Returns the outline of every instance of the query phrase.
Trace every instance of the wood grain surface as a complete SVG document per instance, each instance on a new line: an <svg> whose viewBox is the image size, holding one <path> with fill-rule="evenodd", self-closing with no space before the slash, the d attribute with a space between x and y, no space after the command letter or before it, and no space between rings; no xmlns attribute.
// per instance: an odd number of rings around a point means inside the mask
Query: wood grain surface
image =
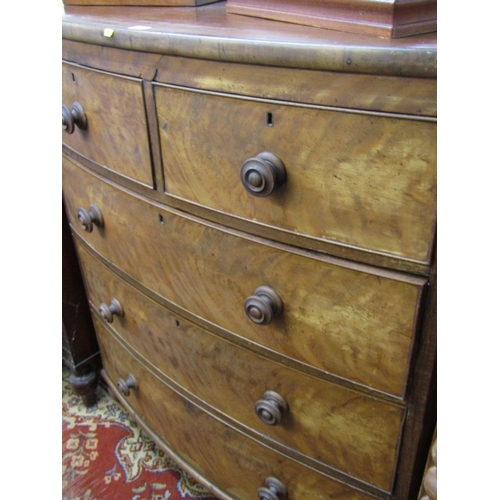
<svg viewBox="0 0 500 500"><path fill-rule="evenodd" d="M150 290L207 321L268 348L344 378L401 397L406 386L410 358L419 315L419 306L426 279L354 265L246 236L150 203L106 183L65 159L63 173L68 215L76 231L97 251ZM267 326L256 325L248 319L244 310L245 299L253 294L257 286L268 285L276 290L284 302L284 313ZM105 227L88 234L81 228L76 219L77 208L97 203L103 214Z"/></svg>
<svg viewBox="0 0 500 500"><path fill-rule="evenodd" d="M210 60L282 67L410 77L437 78L437 46L435 33L390 40L335 31L228 14L225 2L216 3L197 8L183 7L133 7L65 6L62 19L62 35L64 39L137 51ZM102 36L105 28L113 29L113 37Z"/></svg>
<svg viewBox="0 0 500 500"><path fill-rule="evenodd" d="M396 460L404 409L363 394L337 386L279 365L238 347L203 330L180 317L172 314L118 278L95 258L81 243L78 248L88 287L89 297L97 313L101 302L108 304L114 297L123 306L124 316L114 318L110 327L134 349L166 375L187 390L240 423L328 465L380 488L390 491ZM260 421L253 408L268 389L277 392L287 400L289 408L279 425L270 426Z"/></svg>
<svg viewBox="0 0 500 500"><path fill-rule="evenodd" d="M87 69L63 62L62 71L63 91L62 95L63 103L70 108L75 101L82 105L88 120L88 130L81 130L76 127L72 135L62 130L62 142L91 160L126 177L134 180L148 187L153 187L153 182L147 126L141 80Z"/></svg>
<svg viewBox="0 0 500 500"><path fill-rule="evenodd" d="M106 332L98 322L97 326L104 366L109 379L115 383L119 377L125 378L132 372L138 383L138 390L133 390L126 400L147 423L154 432L163 438L163 442L177 453L179 458L219 488L227 492L228 497L240 500L254 500L257 496L257 490L265 485L265 478L275 476L286 485L289 491L287 500L333 500L339 498L350 500L369 500L373 497L304 467L237 432L212 417L195 405L167 387Z"/></svg>

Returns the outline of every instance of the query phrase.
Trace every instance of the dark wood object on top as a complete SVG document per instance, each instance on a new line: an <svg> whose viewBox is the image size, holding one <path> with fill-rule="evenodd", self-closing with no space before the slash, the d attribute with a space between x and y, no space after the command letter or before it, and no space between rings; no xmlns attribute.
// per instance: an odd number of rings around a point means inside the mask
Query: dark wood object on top
<svg viewBox="0 0 500 500"><path fill-rule="evenodd" d="M71 235L64 203L62 209L62 360L71 371L69 382L74 392L80 395L87 406L92 406L96 401L97 375L101 365L98 345L87 298L76 253Z"/></svg>

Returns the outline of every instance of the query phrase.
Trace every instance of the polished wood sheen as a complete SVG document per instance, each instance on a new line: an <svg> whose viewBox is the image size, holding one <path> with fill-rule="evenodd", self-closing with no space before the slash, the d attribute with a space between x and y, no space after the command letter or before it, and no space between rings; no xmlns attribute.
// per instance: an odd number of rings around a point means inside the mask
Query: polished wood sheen
<svg viewBox="0 0 500 500"><path fill-rule="evenodd" d="M220 498L228 499L255 500L257 493L271 473L287 486L290 500L312 499L317 500L333 500L338 497L348 500L370 500L374 497L304 467L267 447L263 447L219 420L213 418L199 407L167 387L114 339L98 323L97 328L101 342L102 355L109 380L114 384L129 373L133 373L139 389L130 393L127 402L141 416L147 415L147 422L152 431L162 437L167 447L174 450L178 459L213 481L212 485L228 493Z"/></svg>
<svg viewBox="0 0 500 500"><path fill-rule="evenodd" d="M81 229L82 228L87 232L92 232L94 228L94 225L100 228L104 228L104 222L101 210L95 204L91 204L88 211L85 208L81 207L78 209L77 216Z"/></svg>
<svg viewBox="0 0 500 500"><path fill-rule="evenodd" d="M127 315L109 325L124 341L165 375L199 398L237 421L318 461L386 490L390 489L404 411L399 405L384 403L358 392L341 388L268 361L217 337L178 316L167 314L162 307L116 277L80 244L80 254L94 311L99 310L99 301L111 293L117 294L127 311ZM262 413L270 411L273 415L272 429L266 418ZM358 458L360 449L364 458Z"/></svg>
<svg viewBox="0 0 500 500"><path fill-rule="evenodd" d="M386 117L379 117L269 102L261 102L155 85L155 90L166 192L182 198L221 211L278 228L309 235L322 240L338 242L370 251L394 255L426 263L430 260L434 234L436 189L436 124ZM271 186L263 199L260 184L254 188L259 196L248 192L248 179L240 179L240 169L266 168L264 161L249 160L268 151L281 161L287 174L280 188ZM218 127L213 126L213 116L218 117Z"/></svg>
<svg viewBox="0 0 500 500"><path fill-rule="evenodd" d="M78 151L86 157L108 168L149 187L153 186L148 136L146 126L146 117L141 84L140 80L113 75L87 69L74 65L64 63L62 69L63 93L63 105L70 106L75 102L79 102L86 114L87 126L85 130L75 129L71 135L63 128L62 135L63 143Z"/></svg>
<svg viewBox="0 0 500 500"><path fill-rule="evenodd" d="M351 74L388 75L402 77L418 77L435 79L437 74L437 60L436 33L431 33L405 38L389 40L302 26L292 27L288 24L227 14L225 2L218 2L201 8L169 7L146 8L134 7L92 7L68 6L64 9L62 31L64 39L105 46L164 55L183 56L202 60L221 61L242 64L274 66L282 68L308 69L345 72ZM102 34L107 27L114 30L113 38L106 37ZM151 29L133 29L139 19L140 25Z"/></svg>
<svg viewBox="0 0 500 500"><path fill-rule="evenodd" d="M71 134L75 131L75 126L82 130L86 130L88 126L87 118L82 106L78 102L74 102L70 110L64 103L62 106L62 129L69 134Z"/></svg>
<svg viewBox="0 0 500 500"><path fill-rule="evenodd" d="M123 317L124 313L123 308L120 303L116 298L112 298L109 306L103 302L99 307L99 312L102 318L108 323L113 323L114 315L121 317Z"/></svg>
<svg viewBox="0 0 500 500"><path fill-rule="evenodd" d="M65 60L75 60L85 65L147 79L186 87L273 99L281 99L312 104L370 111L390 112L415 116L436 117L436 80L432 78L393 77L374 74L359 74L348 72L261 66L163 55L159 58L156 54L129 51L117 48L84 44L70 40L63 40L62 51Z"/></svg>
<svg viewBox="0 0 500 500"><path fill-rule="evenodd" d="M199 6L219 1L221 0L63 0L63 4L68 5L102 6L147 6L159 7L160 6Z"/></svg>
<svg viewBox="0 0 500 500"><path fill-rule="evenodd" d="M426 279L382 272L374 268L361 268L289 248L256 241L180 213L165 210L101 181L69 161L64 161L63 180L68 198L68 213L75 214L78 205L88 202L88 192L97 204L107 203L106 228L90 235L87 241L97 251L129 275L161 296L188 311L254 342L318 368L394 395L403 396L419 310L419 303ZM268 326L257 325L246 316L244 305L246 298L262 285L271 286L283 299L284 311ZM86 239L86 232L75 226L81 236Z"/></svg>
<svg viewBox="0 0 500 500"><path fill-rule="evenodd" d="M161 449L221 500L417 500L421 485L430 485L425 468L436 420L436 46L436 33L386 39L227 13L228 1L201 6L63 6L62 182L64 199L103 359L102 376L112 392ZM406 14L405 25L416 22L410 6L415 0L404 0ZM390 10L391 0L377 7Z"/></svg>
<svg viewBox="0 0 500 500"><path fill-rule="evenodd" d="M231 13L259 17L292 23L303 24L317 27L387 38L398 38L437 30L437 0L431 0L316 0L227 0L227 11Z"/></svg>

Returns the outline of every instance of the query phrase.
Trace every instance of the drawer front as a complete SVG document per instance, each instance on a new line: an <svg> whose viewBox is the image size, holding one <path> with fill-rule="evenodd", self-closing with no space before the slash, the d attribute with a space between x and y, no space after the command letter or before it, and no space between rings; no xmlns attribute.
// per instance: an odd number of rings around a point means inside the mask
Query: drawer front
<svg viewBox="0 0 500 500"><path fill-rule="evenodd" d="M79 252L85 273L90 299L97 311L102 303L109 304L112 299L118 300L123 310L123 316L113 317L110 326L118 335L168 377L207 403L261 434L265 434L317 460L385 490L390 490L404 411L400 408L356 392L325 382L272 362L236 346L170 313L159 305L118 278L94 257L80 243ZM254 408L266 391L278 392L285 400L289 408L282 412L282 421L276 425L269 425L259 419Z"/></svg>
<svg viewBox="0 0 500 500"><path fill-rule="evenodd" d="M71 134L63 130L62 135L63 143L89 159L122 175L149 187L153 187L153 180L147 129L147 124L141 80L137 79L109 74L63 63L62 71L63 93L63 104L70 109L75 101L82 106L87 119L87 129L83 130L76 126Z"/></svg>
<svg viewBox="0 0 500 500"><path fill-rule="evenodd" d="M156 86L155 91L166 191L181 198L253 221L326 240L424 262L428 261L433 238L436 207L436 127L434 123L261 102ZM283 162L286 172L285 184L266 197L257 197L248 193L240 180L240 168L245 161L255 157L262 152L271 152Z"/></svg>
<svg viewBox="0 0 500 500"><path fill-rule="evenodd" d="M200 220L149 203L100 179L65 158L63 172L64 189L70 221L81 236L100 253L146 287L195 315L223 328L284 355L331 373L395 395L402 395L406 381L410 354L413 342L421 293L426 281L419 278L407 278L395 273L371 274L372 268L345 267L341 260L318 260L283 246L272 245L263 240L249 239ZM283 300L283 312L267 326L255 324L245 313L245 302L262 285L272 287ZM87 207L96 203L102 210L105 226L88 233L83 230L76 217L79 207Z"/></svg>
<svg viewBox="0 0 500 500"><path fill-rule="evenodd" d="M210 478L213 484L238 500L255 500L258 489L265 486L265 479L270 476L276 477L288 487L288 500L333 500L339 498L350 500L370 500L372 497L306 468L258 443L215 419L167 387L107 333L97 321L97 327L104 367L109 378L115 382L120 378L125 379L132 373L137 382L138 389L132 389L128 401L139 415L145 419L152 430L190 466L203 476Z"/></svg>

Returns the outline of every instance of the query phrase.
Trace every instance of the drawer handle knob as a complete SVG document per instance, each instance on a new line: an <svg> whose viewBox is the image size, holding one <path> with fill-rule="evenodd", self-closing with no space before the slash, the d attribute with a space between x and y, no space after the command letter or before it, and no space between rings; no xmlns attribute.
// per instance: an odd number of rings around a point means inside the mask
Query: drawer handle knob
<svg viewBox="0 0 500 500"><path fill-rule="evenodd" d="M99 312L102 318L108 323L113 323L113 315L116 315L122 317L124 316L124 312L122 307L120 303L117 299L113 298L109 306L103 303L100 305Z"/></svg>
<svg viewBox="0 0 500 500"><path fill-rule="evenodd" d="M266 152L262 152L255 157L246 160L243 164L240 171L240 178L243 185L248 192L253 195L259 197L267 197L286 182L286 171L284 165L280 159L272 153Z"/></svg>
<svg viewBox="0 0 500 500"><path fill-rule="evenodd" d="M248 317L255 323L261 325L268 325L275 317L280 315L283 309L283 303L281 297L271 288L267 286L259 286L254 292L254 294L246 299L244 305L245 311Z"/></svg>
<svg viewBox="0 0 500 500"><path fill-rule="evenodd" d="M277 479L273 477L269 477L265 480L267 488L259 488L258 492L258 496L259 500L286 500L288 492L286 486L282 482Z"/></svg>
<svg viewBox="0 0 500 500"><path fill-rule="evenodd" d="M75 129L75 125L82 130L86 130L88 125L87 118L82 106L77 102L74 102L70 110L66 105L62 104L62 130L66 131L68 134L72 134Z"/></svg>
<svg viewBox="0 0 500 500"><path fill-rule="evenodd" d="M93 231L94 224L100 228L104 227L104 222L102 214L99 208L95 205L91 205L88 211L81 207L78 210L77 214L78 220L81 226L85 231L89 232Z"/></svg>
<svg viewBox="0 0 500 500"><path fill-rule="evenodd" d="M285 399L279 394L273 391L266 391L263 396L263 399L258 401L255 405L255 410L261 421L268 425L276 425L280 423L283 417L288 410L288 405Z"/></svg>
<svg viewBox="0 0 500 500"><path fill-rule="evenodd" d="M117 385L119 390L124 396L128 397L130 394L130 389L135 389L138 387L137 382L135 378L132 374L129 374L126 381L121 378L118 379Z"/></svg>

